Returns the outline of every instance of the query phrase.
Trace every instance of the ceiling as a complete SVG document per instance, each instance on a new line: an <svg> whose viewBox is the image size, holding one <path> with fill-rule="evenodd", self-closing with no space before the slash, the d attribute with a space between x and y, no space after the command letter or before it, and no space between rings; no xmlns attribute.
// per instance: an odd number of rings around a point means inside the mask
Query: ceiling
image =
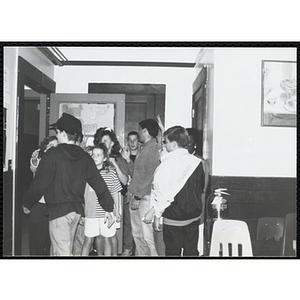
<svg viewBox="0 0 300 300"><path fill-rule="evenodd" d="M71 65L112 65L135 66L149 66L172 67L194 67L196 60L201 48L189 47L37 47L44 55L56 65L62 66Z"/></svg>

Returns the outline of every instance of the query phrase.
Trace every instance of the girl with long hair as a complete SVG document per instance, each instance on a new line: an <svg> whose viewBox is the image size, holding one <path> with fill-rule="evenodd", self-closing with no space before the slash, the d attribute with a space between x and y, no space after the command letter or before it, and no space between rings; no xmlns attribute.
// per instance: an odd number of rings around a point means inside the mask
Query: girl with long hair
<svg viewBox="0 0 300 300"><path fill-rule="evenodd" d="M98 256L102 256L104 251L104 256L117 256L118 247L118 243L116 235L117 223L120 223L121 219L120 212L120 192L122 187L115 171L110 165L108 151L104 143L100 143L100 144L89 149L97 167L111 194L114 201L115 222L109 229L105 219L105 212L98 201L95 192L87 185L85 196L85 238L81 253L82 257L88 255L92 246L94 241Z"/></svg>

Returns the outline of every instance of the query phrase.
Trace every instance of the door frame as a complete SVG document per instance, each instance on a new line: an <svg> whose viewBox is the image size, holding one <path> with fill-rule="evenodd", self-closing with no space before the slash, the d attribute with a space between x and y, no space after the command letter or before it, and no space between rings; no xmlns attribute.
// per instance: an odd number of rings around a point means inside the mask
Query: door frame
<svg viewBox="0 0 300 300"><path fill-rule="evenodd" d="M114 94L112 93L131 94L165 94L166 92L166 85L164 84L136 84L130 83L126 84L118 83L88 83L88 93L107 93Z"/></svg>
<svg viewBox="0 0 300 300"><path fill-rule="evenodd" d="M22 174L19 174L19 160L20 152L19 147L24 141L22 133L24 128L24 113L25 85L29 87L41 95L40 126L39 135L43 132L46 133L46 129L48 125L46 116L47 114L47 106L50 93L55 92L56 84L52 79L43 73L27 61L22 57L18 55L18 73L17 96L17 126L16 130L17 134L16 140L15 165L15 173L13 174L14 188L12 216L12 255L22 255L22 217L23 213L21 200L23 195L18 190L18 185L21 180ZM42 139L41 135L38 139Z"/></svg>
<svg viewBox="0 0 300 300"><path fill-rule="evenodd" d="M207 120L208 122L207 115L207 97L206 93L207 83L207 67L203 67L202 69L193 83L192 109L192 127L197 129L197 130L201 131L201 135L200 138L201 138L203 142L202 147L202 155L206 154L205 153L205 149L207 148L207 134L208 128ZM202 113L202 122L200 127L199 125L199 121L197 118L198 115L196 102L198 101L203 101L202 108L203 108Z"/></svg>

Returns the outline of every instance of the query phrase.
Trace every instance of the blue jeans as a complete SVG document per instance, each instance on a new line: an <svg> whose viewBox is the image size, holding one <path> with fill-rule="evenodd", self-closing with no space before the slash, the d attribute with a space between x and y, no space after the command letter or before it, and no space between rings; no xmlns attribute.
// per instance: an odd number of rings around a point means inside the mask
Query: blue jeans
<svg viewBox="0 0 300 300"><path fill-rule="evenodd" d="M49 224L49 229L51 244L51 250L50 256L72 256L72 251L74 242L74 238L81 215L74 212L72 212L64 216L50 221Z"/></svg>
<svg viewBox="0 0 300 300"><path fill-rule="evenodd" d="M146 224L141 220L150 209L150 195L146 195L145 197L140 200L139 207L137 210L133 210L129 206L131 221L132 231L132 235L134 239L135 245L136 246L135 253L136 256L158 256L156 249L154 240L153 225L151 224ZM130 201L129 205L131 205L132 195L130 195Z"/></svg>

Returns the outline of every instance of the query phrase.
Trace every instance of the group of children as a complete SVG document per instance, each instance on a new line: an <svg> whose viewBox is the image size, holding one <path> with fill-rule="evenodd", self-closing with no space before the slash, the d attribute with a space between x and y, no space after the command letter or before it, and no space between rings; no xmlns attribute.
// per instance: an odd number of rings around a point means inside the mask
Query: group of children
<svg viewBox="0 0 300 300"><path fill-rule="evenodd" d="M112 224L108 224L105 211L99 203L95 191L86 183L84 208L85 216L81 220L79 225L84 225L84 231L78 231L75 238L80 240L76 247L82 249L74 249L73 253L79 254L83 256L88 256L94 249L99 256L117 256L118 252L118 242L116 232L119 228L122 220L121 193L126 188L129 178L128 174L122 172L117 162L124 159L119 155L121 150L120 145L113 131L108 128L99 128L94 137L94 145L86 147L82 137L76 144L80 146L92 157L99 172L110 192L114 201L114 219ZM29 216L30 230L30 255L47 255L49 251L49 232L40 230L48 226L48 222L44 197L39 201L30 212ZM30 160L30 168L34 175L43 155L47 150L58 145L58 142L55 136L49 136L44 139L38 149L34 151ZM39 215L42 221L38 224L32 220L35 215ZM35 214L36 208L42 203L43 210ZM127 149L128 156L132 155ZM84 232L84 237L82 236L82 232Z"/></svg>
<svg viewBox="0 0 300 300"><path fill-rule="evenodd" d="M84 149L91 156L113 199L114 205L113 219L111 219L109 213L103 209L93 188L86 184L84 199L84 216L79 223L75 239L82 240L74 246L73 255L89 256L94 249L98 256L118 256L118 241L116 233L120 226L125 208L122 204L121 198L122 194L126 200L127 188L133 173L134 160L138 152L138 132L130 132L127 137L127 142L129 146L132 142L136 147L128 147L122 149L113 130L105 127L98 129L94 136L93 146L84 147L83 135L77 142L77 145ZM52 147L57 147L57 142L56 137L47 137L42 143L40 148L32 154L31 162L31 169L34 173L41 159L42 154ZM33 230L34 224L30 228L31 241L36 241L42 240L38 237L46 233L37 232ZM46 255L40 251L32 251L33 247L31 244L30 249L31 255ZM196 142L193 138L189 146L194 147L188 150L192 155ZM161 138L163 134L163 127L160 118L158 117L158 123L161 130ZM43 223L48 222L46 214L44 214ZM46 242L39 246L45 250ZM124 234L126 234L126 226L124 221ZM42 198L39 203L46 204ZM132 249L127 249L131 255ZM79 230L83 225L84 230ZM126 253L126 246L124 242L125 251Z"/></svg>

